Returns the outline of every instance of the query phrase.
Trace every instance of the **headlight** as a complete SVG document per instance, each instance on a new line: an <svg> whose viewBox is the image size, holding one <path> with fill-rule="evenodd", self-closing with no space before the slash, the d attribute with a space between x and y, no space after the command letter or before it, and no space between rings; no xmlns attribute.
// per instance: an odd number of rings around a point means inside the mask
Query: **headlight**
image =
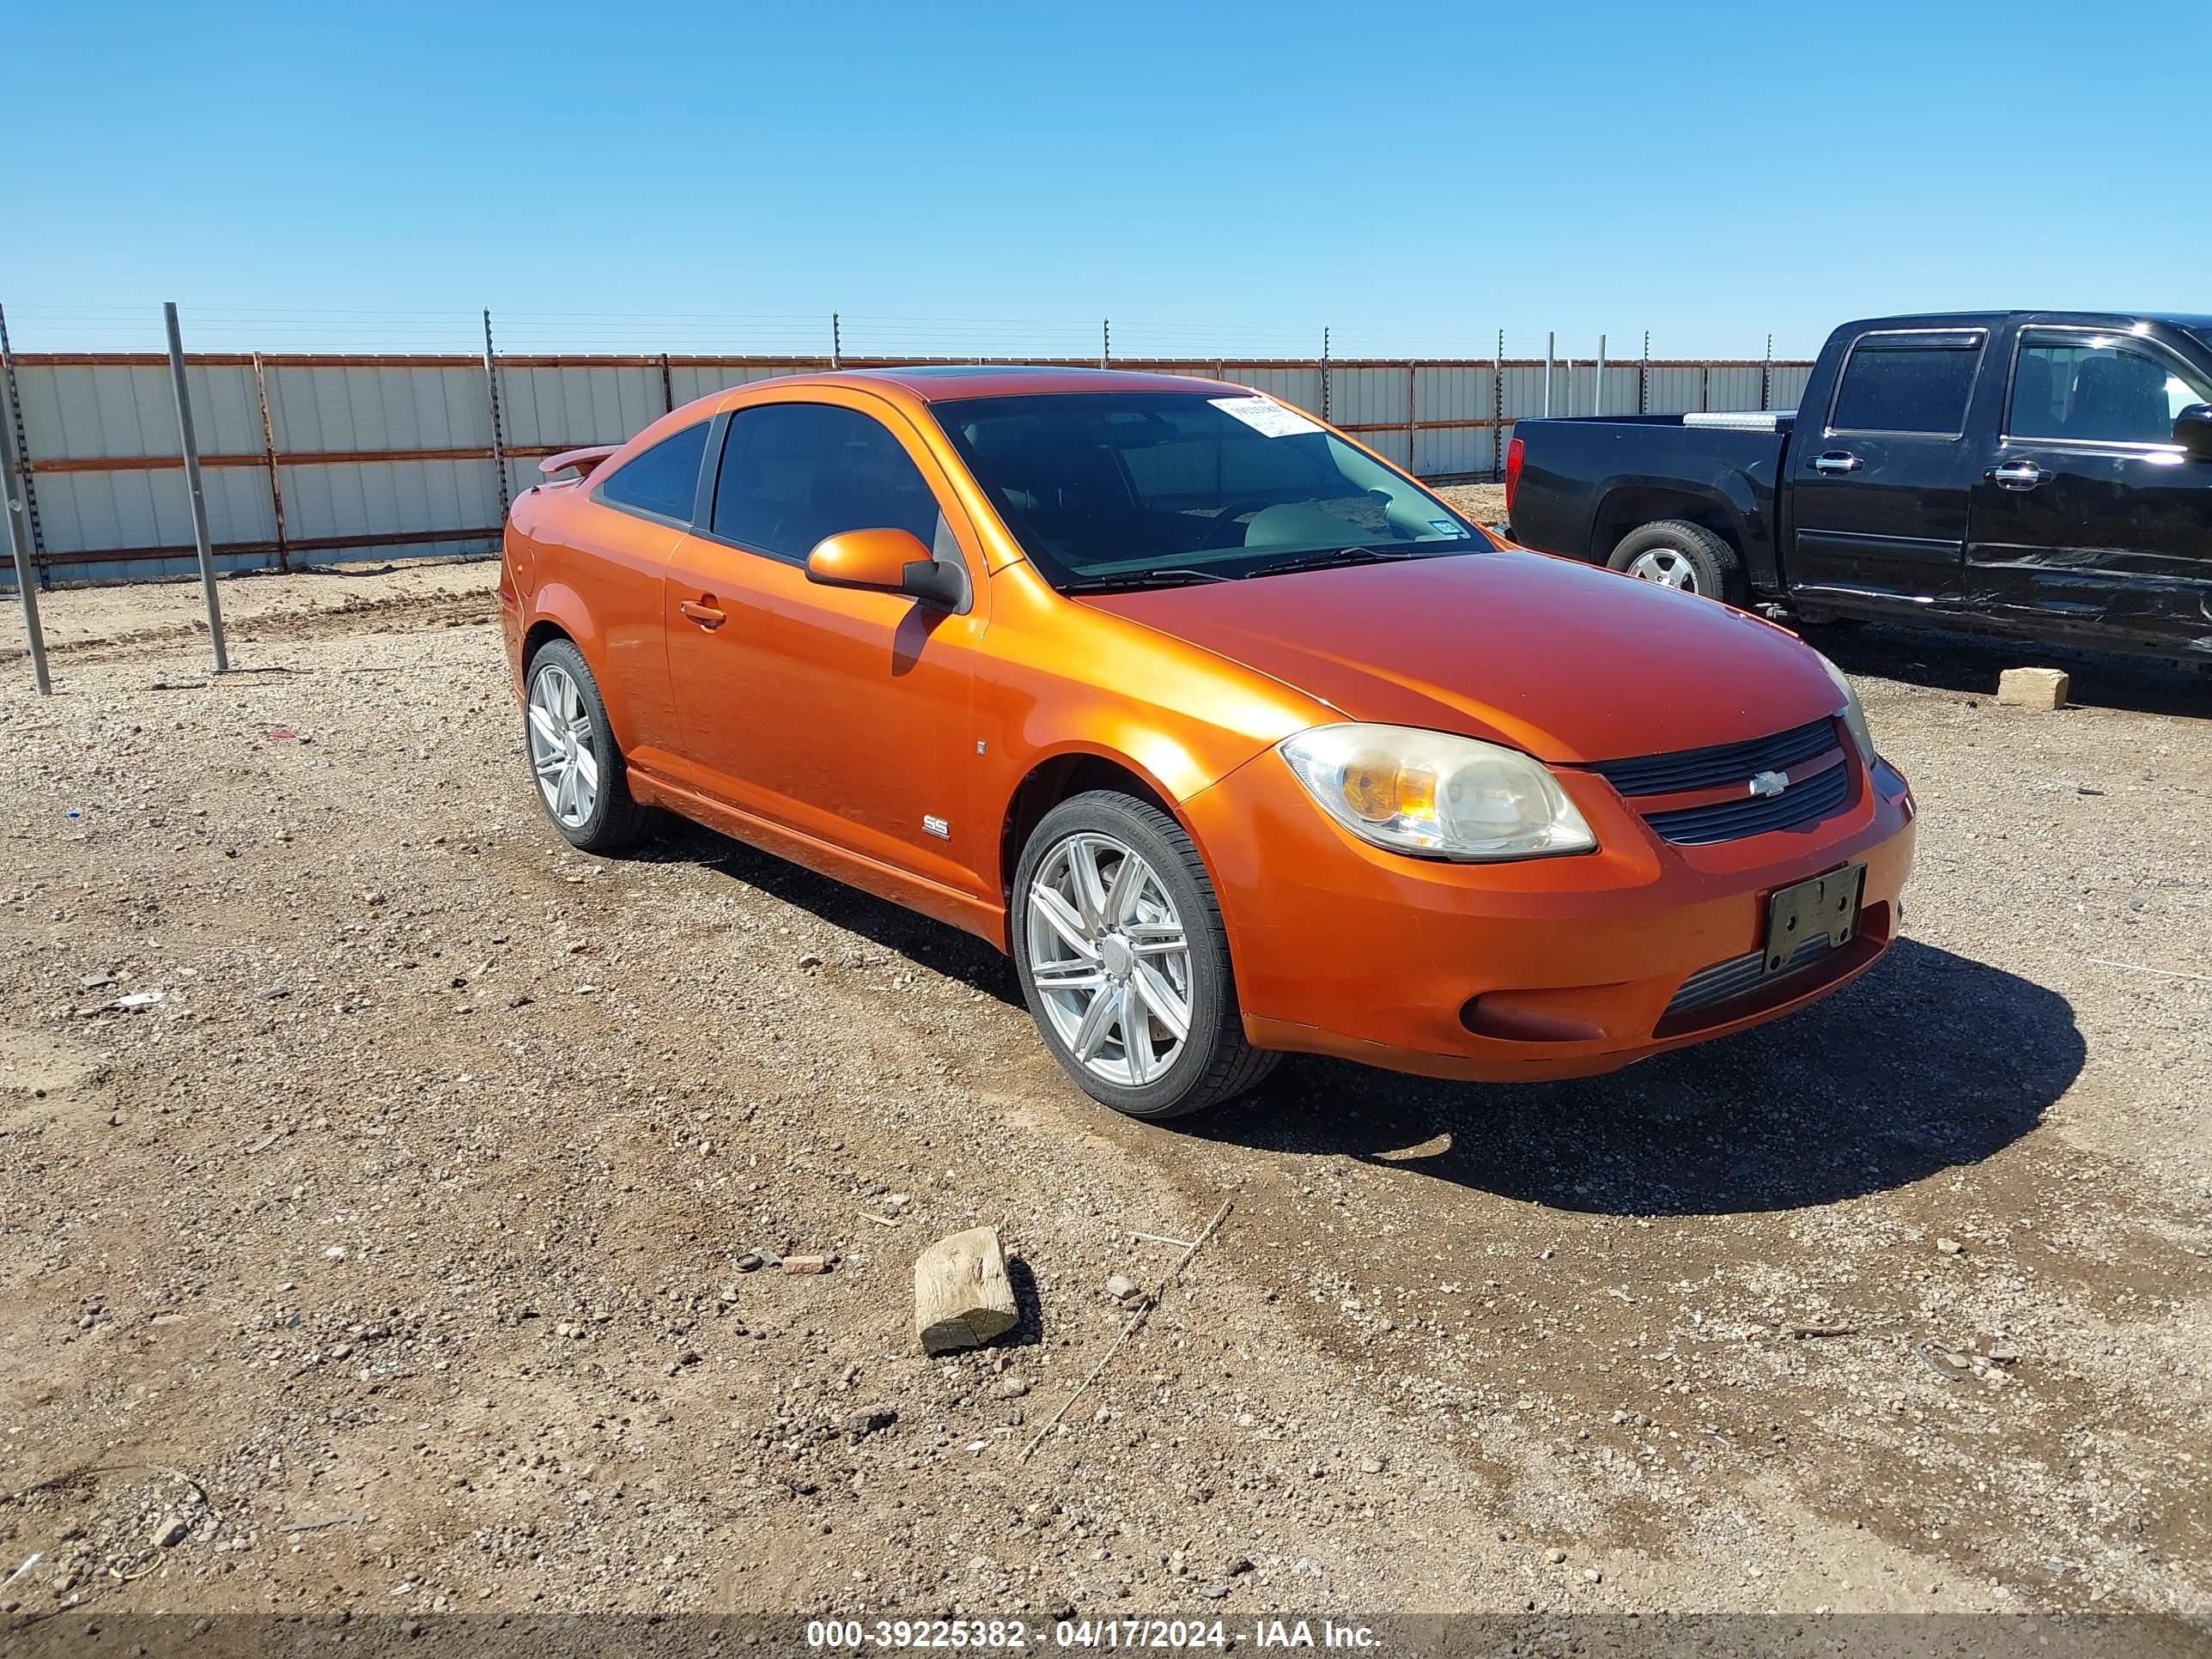
<svg viewBox="0 0 2212 1659"><path fill-rule="evenodd" d="M1849 729L1863 764L1871 769L1876 758L1876 752L1861 702L1849 679L1838 666L1823 654L1817 653L1823 667L1842 696L1844 703L1838 712Z"/></svg>
<svg viewBox="0 0 2212 1659"><path fill-rule="evenodd" d="M1346 828L1374 844L1413 854L1457 860L1506 860L1589 850L1596 842L1581 815L1545 766L1517 750L1466 738L1395 726L1344 724L1310 729L1278 745L1291 769L1324 811Z"/></svg>

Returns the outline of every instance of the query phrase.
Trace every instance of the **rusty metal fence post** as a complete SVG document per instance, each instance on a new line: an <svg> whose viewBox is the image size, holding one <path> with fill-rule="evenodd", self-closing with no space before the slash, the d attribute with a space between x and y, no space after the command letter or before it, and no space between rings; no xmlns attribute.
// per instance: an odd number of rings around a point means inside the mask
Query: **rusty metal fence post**
<svg viewBox="0 0 2212 1659"><path fill-rule="evenodd" d="M1418 390L1419 362L1410 358L1407 363L1408 376L1407 415L1407 471L1419 476L1418 468L1419 454L1419 406Z"/></svg>
<svg viewBox="0 0 2212 1659"><path fill-rule="evenodd" d="M42 532L34 477L34 465L29 451L15 373L15 362L9 335L3 307L0 309L0 378L5 379L7 397L14 410L10 424L19 468L23 514L27 522L30 550L41 588L52 588L52 579L45 562Z"/></svg>
<svg viewBox="0 0 2212 1659"><path fill-rule="evenodd" d="M1492 434L1494 477L1502 482L1505 461L1504 415L1505 401L1504 376L1504 333L1501 328L1498 334L1493 365Z"/></svg>
<svg viewBox="0 0 2212 1659"><path fill-rule="evenodd" d="M491 447L502 527L511 504L505 459L501 394L489 311L486 307L483 313L484 348L483 359L490 422Z"/></svg>
<svg viewBox="0 0 2212 1659"><path fill-rule="evenodd" d="M257 351L251 355L258 404L265 463L271 497L276 566L280 572L289 572L286 517L268 395L264 366L262 354Z"/></svg>

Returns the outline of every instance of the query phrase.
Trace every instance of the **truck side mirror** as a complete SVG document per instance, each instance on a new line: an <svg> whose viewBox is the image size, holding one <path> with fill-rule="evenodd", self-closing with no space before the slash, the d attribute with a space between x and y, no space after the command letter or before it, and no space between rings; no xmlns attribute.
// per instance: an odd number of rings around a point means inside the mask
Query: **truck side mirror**
<svg viewBox="0 0 2212 1659"><path fill-rule="evenodd" d="M2199 403L2185 406L2175 419L2172 433L2173 441L2195 459L2212 461L2212 404Z"/></svg>

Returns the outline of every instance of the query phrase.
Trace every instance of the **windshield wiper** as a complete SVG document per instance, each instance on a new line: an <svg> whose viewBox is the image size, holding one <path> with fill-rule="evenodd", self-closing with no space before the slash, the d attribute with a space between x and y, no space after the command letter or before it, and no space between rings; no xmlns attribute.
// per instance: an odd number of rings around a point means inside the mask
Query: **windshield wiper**
<svg viewBox="0 0 2212 1659"><path fill-rule="evenodd" d="M1234 579L1220 573L1189 568L1168 568L1083 579L1066 583L1060 589L1064 594L1127 590L1161 586L1171 586L1190 581L1228 581Z"/></svg>
<svg viewBox="0 0 2212 1659"><path fill-rule="evenodd" d="M1345 565L1419 558L1429 556L1413 548L1382 548L1363 545L1354 545L1338 548L1275 564L1263 566L1247 573L1246 579L1297 573Z"/></svg>

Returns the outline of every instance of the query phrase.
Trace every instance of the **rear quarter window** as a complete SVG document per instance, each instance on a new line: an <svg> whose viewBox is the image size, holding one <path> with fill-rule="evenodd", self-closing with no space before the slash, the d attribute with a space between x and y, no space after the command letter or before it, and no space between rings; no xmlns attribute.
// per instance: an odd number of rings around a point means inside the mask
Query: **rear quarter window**
<svg viewBox="0 0 2212 1659"><path fill-rule="evenodd" d="M710 422L702 422L684 428L629 459L597 487L595 497L605 503L688 525L694 515L699 476Z"/></svg>

